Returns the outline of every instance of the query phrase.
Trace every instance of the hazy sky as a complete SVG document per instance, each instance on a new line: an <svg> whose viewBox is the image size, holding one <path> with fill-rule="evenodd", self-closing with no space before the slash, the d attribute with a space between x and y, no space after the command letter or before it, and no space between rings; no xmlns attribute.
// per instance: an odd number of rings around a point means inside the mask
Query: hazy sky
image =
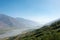
<svg viewBox="0 0 60 40"><path fill-rule="evenodd" d="M60 18L60 0L0 0L0 13L1 13L14 17L20 17L31 20L44 24L53 20Z"/></svg>

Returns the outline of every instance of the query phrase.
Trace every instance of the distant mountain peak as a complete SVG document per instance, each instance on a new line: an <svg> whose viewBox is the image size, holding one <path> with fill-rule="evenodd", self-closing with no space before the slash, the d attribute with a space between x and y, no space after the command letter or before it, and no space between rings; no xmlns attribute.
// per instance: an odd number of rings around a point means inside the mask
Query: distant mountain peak
<svg viewBox="0 0 60 40"><path fill-rule="evenodd" d="M8 16L5 14L0 14L0 16Z"/></svg>
<svg viewBox="0 0 60 40"><path fill-rule="evenodd" d="M14 18L4 14L0 14L0 31L3 31L2 33L3 33L8 30L10 31L11 29L15 29L14 30L18 28L21 29L35 29L36 27L37 26L38 26L36 22L22 18ZM1 32L0 33L1 35Z"/></svg>

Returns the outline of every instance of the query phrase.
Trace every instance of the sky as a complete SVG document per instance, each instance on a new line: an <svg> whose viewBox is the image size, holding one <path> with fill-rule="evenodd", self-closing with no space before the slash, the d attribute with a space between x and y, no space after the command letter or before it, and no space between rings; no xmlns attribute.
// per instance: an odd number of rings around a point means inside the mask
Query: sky
<svg viewBox="0 0 60 40"><path fill-rule="evenodd" d="M60 18L60 0L0 0L0 14L4 14L17 18L15 17L19 17L27 19L38 22L38 23L45 24L52 21Z"/></svg>

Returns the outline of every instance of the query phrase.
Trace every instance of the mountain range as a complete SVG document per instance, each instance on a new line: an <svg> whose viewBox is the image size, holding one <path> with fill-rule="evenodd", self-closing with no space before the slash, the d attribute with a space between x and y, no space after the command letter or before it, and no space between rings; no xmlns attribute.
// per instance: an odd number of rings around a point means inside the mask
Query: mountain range
<svg viewBox="0 0 60 40"><path fill-rule="evenodd" d="M50 23L42 26L43 27L40 26L38 27L39 24L33 21L28 20L23 18L15 18L2 14L0 14L0 40L60 40L60 19ZM38 29L33 29L36 28ZM40 27L40 28L39 29L39 27Z"/></svg>
<svg viewBox="0 0 60 40"><path fill-rule="evenodd" d="M0 36L4 34L8 33L8 32L13 34L14 32L16 34L15 30L16 31L17 31L21 32L26 30L30 30L34 29L34 27L38 28L36 26L40 25L36 22L22 18L15 18L8 16L4 14L0 14Z"/></svg>
<svg viewBox="0 0 60 40"><path fill-rule="evenodd" d="M30 31L26 33L12 37L8 37L3 39L4 40L60 40L60 19L56 21L51 23L48 25L44 25L43 27L36 29L32 31Z"/></svg>

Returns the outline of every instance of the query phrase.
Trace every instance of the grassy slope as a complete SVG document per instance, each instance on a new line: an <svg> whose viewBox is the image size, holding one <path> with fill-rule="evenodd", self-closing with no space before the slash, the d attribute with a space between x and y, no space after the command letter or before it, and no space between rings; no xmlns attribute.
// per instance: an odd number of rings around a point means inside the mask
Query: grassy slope
<svg viewBox="0 0 60 40"><path fill-rule="evenodd" d="M46 25L41 28L27 33L23 34L22 35L22 36L19 35L14 37L10 37L3 40L60 40L60 20L58 21L57 21L49 25Z"/></svg>

